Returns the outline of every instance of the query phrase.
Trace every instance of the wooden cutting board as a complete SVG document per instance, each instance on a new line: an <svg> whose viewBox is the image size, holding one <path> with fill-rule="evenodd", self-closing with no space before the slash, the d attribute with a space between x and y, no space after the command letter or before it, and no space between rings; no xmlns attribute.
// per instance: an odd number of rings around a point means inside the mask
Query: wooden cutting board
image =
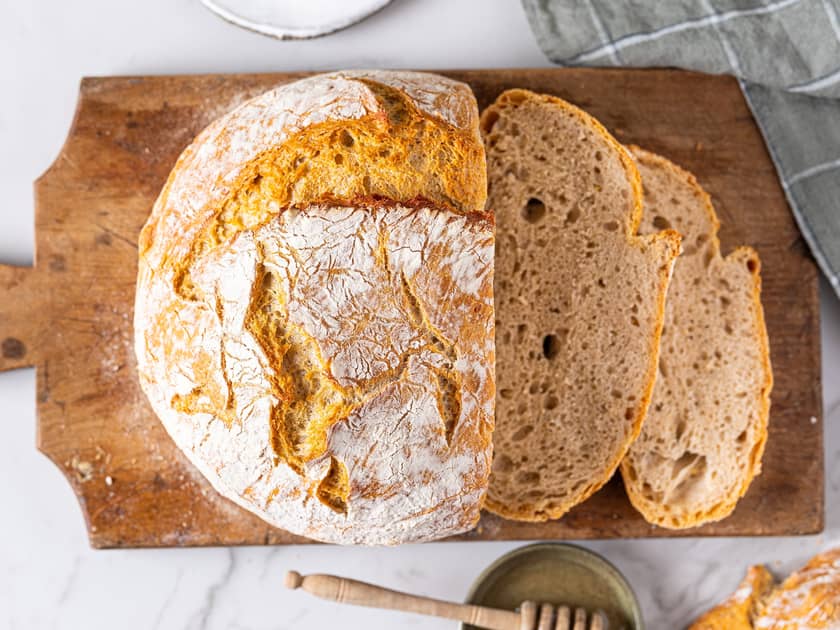
<svg viewBox="0 0 840 630"><path fill-rule="evenodd" d="M67 140L53 166L35 183L36 256L34 268L0 267L0 369L37 367L38 448L61 469L77 493L93 547L119 547L299 543L305 540L270 526L217 495L171 442L138 388L132 345L132 315L138 234L178 154L207 123L243 100L281 82L301 77L297 74L83 79L76 116ZM773 535L817 533L823 528L823 470L817 272L789 211L763 141L734 79L675 71L548 69L445 72L472 85L483 108L505 88L520 87L559 95L592 112L624 143L635 143L666 156L694 172L713 197L722 223L724 253L740 243L754 246L762 256L765 306L776 379L764 469L732 516L723 522L680 533L650 527L631 508L617 479L560 521L541 524L514 523L486 514L476 530L460 538L468 540L598 538L691 535Z"/></svg>

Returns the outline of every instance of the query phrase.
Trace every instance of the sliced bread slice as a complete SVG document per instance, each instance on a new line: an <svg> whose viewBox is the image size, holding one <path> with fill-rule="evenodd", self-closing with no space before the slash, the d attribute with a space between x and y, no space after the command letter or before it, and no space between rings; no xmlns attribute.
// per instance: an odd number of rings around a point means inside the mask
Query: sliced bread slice
<svg viewBox="0 0 840 630"><path fill-rule="evenodd" d="M668 528L686 528L727 517L759 471L766 438L772 380L767 337L760 298L760 263L757 253L749 247L739 247L723 259L717 236L719 224L708 194L700 187L693 176L660 156L633 147L644 185L645 203L641 233L651 233L663 227L672 227L682 234L684 250L677 262L668 294L658 376L652 404L641 434L621 466L624 481L632 503L649 522Z"/></svg>
<svg viewBox="0 0 840 630"><path fill-rule="evenodd" d="M495 296L497 381L495 453L486 509L516 520L539 521L558 518L592 494L609 479L639 431L649 403L655 377L666 290L680 239L673 230L637 237L642 201L639 175L630 154L592 117L561 99L518 89L503 93L481 116L488 162L489 206L496 213L497 231Z"/></svg>

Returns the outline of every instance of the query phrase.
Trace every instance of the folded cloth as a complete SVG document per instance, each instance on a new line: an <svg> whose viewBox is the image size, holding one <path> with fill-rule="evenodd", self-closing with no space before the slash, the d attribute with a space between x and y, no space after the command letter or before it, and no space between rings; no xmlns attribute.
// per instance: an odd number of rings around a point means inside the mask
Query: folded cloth
<svg viewBox="0 0 840 630"><path fill-rule="evenodd" d="M550 60L560 65L627 66L639 67L674 66L710 73L735 75L764 136L794 216L819 265L840 297L840 0L583 0L522 0L539 45Z"/></svg>

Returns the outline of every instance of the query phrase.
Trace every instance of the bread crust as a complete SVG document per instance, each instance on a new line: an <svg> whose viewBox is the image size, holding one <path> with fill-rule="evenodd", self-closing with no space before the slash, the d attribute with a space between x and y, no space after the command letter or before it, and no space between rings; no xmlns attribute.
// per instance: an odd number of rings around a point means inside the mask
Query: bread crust
<svg viewBox="0 0 840 630"><path fill-rule="evenodd" d="M757 630L799 630L805 628L812 630L826 630L840 626L840 549L834 549L814 556L804 567L792 574L777 588L772 591L758 606L758 613L753 626Z"/></svg>
<svg viewBox="0 0 840 630"><path fill-rule="evenodd" d="M728 599L705 613L694 622L687 630L753 630L753 622L756 618L758 609L763 600L775 585L775 580L770 572L762 565L757 565L749 568L746 576L737 589Z"/></svg>
<svg viewBox="0 0 840 630"><path fill-rule="evenodd" d="M744 580L733 595L701 616L690 626L689 630L819 630L835 629L840 623L840 548L817 554L802 568L777 585L769 571L762 565L750 567Z"/></svg>
<svg viewBox="0 0 840 630"><path fill-rule="evenodd" d="M709 195L698 183L694 176L665 158L632 145L630 151L640 163L662 169L683 183L702 204L710 226L708 247L712 253L712 264L726 265L733 264L748 266L751 271L750 290L755 321L753 342L758 349L763 377L758 403L757 436L750 452L750 458L739 484L709 509L693 511L679 511L647 497L642 490L645 480L638 467L633 465L633 459L644 452L640 442L636 443L620 466L626 490L631 502L647 521L662 527L673 529L684 529L723 519L732 513L738 501L747 491L752 481L761 472L761 459L766 445L771 393L773 380L766 326L760 298L761 290L760 260L755 250L745 246L738 247L725 257L721 257L718 233L720 224ZM703 418L693 418L688 421L696 426ZM678 260L675 273L681 272Z"/></svg>
<svg viewBox="0 0 840 630"><path fill-rule="evenodd" d="M484 212L485 172L475 99L465 84L421 73L364 72L317 76L267 92L211 124L179 158L141 235L135 323L135 346L141 385L172 439L220 493L274 525L314 539L343 544L392 544L433 539L469 530L477 520L489 476L494 395L493 314L493 216ZM308 161L308 171L287 169L301 155ZM441 162L424 162L425 154L441 151Z"/></svg>
<svg viewBox="0 0 840 630"><path fill-rule="evenodd" d="M628 449L641 430L652 395L656 374L660 339L665 306L665 297L675 260L680 248L680 237L674 230L665 230L657 234L641 237L636 234L642 218L642 185L639 173L632 156L598 121L585 112L560 98L514 88L503 93L481 116L481 128L487 141L501 109L528 101L547 104L576 119L584 128L593 130L619 159L623 168L630 192L630 206L626 232L628 246L643 251L648 248L661 258L658 270L654 322L649 340L643 387L639 390L626 436L620 446L614 450L596 478L590 479L586 487L547 508L521 502L517 507L494 492L493 476L485 505L488 511L513 520L541 522L561 517L573 507L588 498L607 483L618 467ZM496 442L497 455L505 455ZM495 184L490 173L490 187ZM497 431L501 421L497 418Z"/></svg>

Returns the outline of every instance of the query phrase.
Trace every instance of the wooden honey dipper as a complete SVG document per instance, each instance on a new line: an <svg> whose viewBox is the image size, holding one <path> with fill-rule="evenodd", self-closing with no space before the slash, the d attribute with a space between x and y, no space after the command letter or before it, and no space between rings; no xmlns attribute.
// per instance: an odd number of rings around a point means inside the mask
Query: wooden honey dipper
<svg viewBox="0 0 840 630"><path fill-rule="evenodd" d="M607 630L607 621L599 611L590 616L581 607L574 610L567 606L554 606L550 604L527 601L522 603L518 612L496 609L475 605L455 603L403 593L355 580L330 575L318 574L303 576L295 571L288 571L283 584L290 589L301 589L320 598L334 602L434 616L461 621L488 630Z"/></svg>

